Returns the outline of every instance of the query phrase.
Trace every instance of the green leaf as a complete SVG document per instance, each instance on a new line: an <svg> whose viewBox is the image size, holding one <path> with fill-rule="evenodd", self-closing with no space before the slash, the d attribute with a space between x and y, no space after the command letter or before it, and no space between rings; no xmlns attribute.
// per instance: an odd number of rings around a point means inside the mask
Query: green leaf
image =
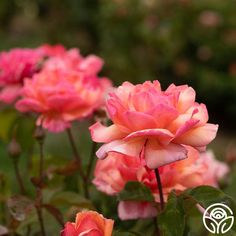
<svg viewBox="0 0 236 236"><path fill-rule="evenodd" d="M158 224L163 235L168 236L182 236L184 232L185 224L185 217L183 205L183 201L182 197L177 197L175 193L173 191L169 196L168 201L164 210L159 216L158 219Z"/></svg>
<svg viewBox="0 0 236 236"><path fill-rule="evenodd" d="M233 212L234 216L236 215L236 204L234 200L229 196L220 190L211 186L201 186L185 191L182 195L183 197L187 199L191 199L196 203L197 203L206 209L206 208L215 203L222 203L228 206ZM231 230L234 230L236 233L236 224L235 222Z"/></svg>
<svg viewBox="0 0 236 236"><path fill-rule="evenodd" d="M123 190L119 193L118 198L121 201L143 201L154 202L154 198L150 189L143 184L139 182L135 182L131 181L126 184Z"/></svg>

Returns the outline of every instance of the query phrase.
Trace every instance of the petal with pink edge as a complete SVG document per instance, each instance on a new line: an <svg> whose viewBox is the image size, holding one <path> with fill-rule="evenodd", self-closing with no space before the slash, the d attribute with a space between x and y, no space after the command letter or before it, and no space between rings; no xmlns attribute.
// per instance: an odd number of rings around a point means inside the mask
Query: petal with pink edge
<svg viewBox="0 0 236 236"><path fill-rule="evenodd" d="M155 141L149 140L146 145L145 150L145 158L147 166L151 169L155 169L161 166L177 161L187 158L187 152L186 148L181 145L170 143L169 145L165 146L161 146Z"/></svg>
<svg viewBox="0 0 236 236"><path fill-rule="evenodd" d="M148 202L144 202L126 201L121 201L118 206L118 214L120 219L123 220L127 220L143 218L151 218L156 216L157 215L157 211L156 207L152 204Z"/></svg>
<svg viewBox="0 0 236 236"><path fill-rule="evenodd" d="M147 114L140 112L132 111L128 111L122 114L123 121L125 121L126 125L129 129L134 131L139 130L147 129L156 128L156 124L155 119L151 116Z"/></svg>
<svg viewBox="0 0 236 236"><path fill-rule="evenodd" d="M138 157L142 149L145 142L145 139L137 139L133 140L126 141L120 140L116 140L111 142L107 144L102 145L96 153L97 157L101 159L102 159L106 158L109 152L115 152L120 153L133 157Z"/></svg>
<svg viewBox="0 0 236 236"><path fill-rule="evenodd" d="M92 137L92 140L95 142L104 142L104 143L112 141L116 139L120 139L124 137L126 135L122 132L121 132L119 128L115 125L114 124L108 127L104 126L99 122L96 123L89 127L90 132Z"/></svg>
<svg viewBox="0 0 236 236"><path fill-rule="evenodd" d="M210 124L206 124L206 125L199 127L193 129L184 134L179 137L176 138L172 141L175 143L179 143L192 146L195 147L203 147L210 143L216 136L217 131L218 129L218 125Z"/></svg>
<svg viewBox="0 0 236 236"><path fill-rule="evenodd" d="M145 138L152 137L158 139L158 141L162 144L166 145L173 139L174 135L169 131L165 129L144 129L146 130L137 131L130 134L123 139L126 140L130 140L134 138L141 137L147 137Z"/></svg>

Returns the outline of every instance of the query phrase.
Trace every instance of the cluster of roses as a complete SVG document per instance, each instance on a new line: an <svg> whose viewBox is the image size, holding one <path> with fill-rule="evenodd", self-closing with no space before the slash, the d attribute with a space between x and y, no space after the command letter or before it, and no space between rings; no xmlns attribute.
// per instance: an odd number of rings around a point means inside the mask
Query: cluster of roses
<svg viewBox="0 0 236 236"><path fill-rule="evenodd" d="M208 113L204 104L200 104L195 101L195 91L186 85L180 86L170 85L166 90L162 90L158 81L144 83L136 85L126 82L117 88L112 88L111 82L106 78L99 78L98 73L103 65L103 60L95 56L82 57L77 49L66 50L63 46L51 46L45 45L35 49L16 49L0 54L0 99L6 103L11 103L19 98L15 105L20 112L34 112L39 115L36 123L53 132L59 132L69 127L72 121L83 119L92 115L95 110L105 107L108 116L113 124L108 127L98 122L90 127L92 141L104 143L96 153L99 158L95 168L93 184L101 191L109 195L116 195L121 192L129 181L137 181L147 186L151 191L156 202L159 203L161 198L154 170L158 169L162 183L163 194L165 202L170 192L174 189L178 194L188 188L204 185L217 186L217 182L228 172L227 166L215 159L212 152L206 151L206 147L215 137L219 126L208 123ZM88 211L77 214L76 223L67 223L62 233L63 236L88 235L110 236L112 232L113 220L107 220L97 213ZM121 201L118 207L119 216L122 220L152 217L157 215L157 206L149 202L127 201Z"/></svg>

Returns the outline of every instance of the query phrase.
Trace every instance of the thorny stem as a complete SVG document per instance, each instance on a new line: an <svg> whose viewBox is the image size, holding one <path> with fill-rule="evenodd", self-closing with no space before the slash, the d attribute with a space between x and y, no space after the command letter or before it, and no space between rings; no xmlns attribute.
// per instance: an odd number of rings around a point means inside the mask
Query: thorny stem
<svg viewBox="0 0 236 236"><path fill-rule="evenodd" d="M46 236L46 233L43 219L42 212L42 207L43 199L42 192L43 174L44 158L43 145L44 143L43 138L39 140L38 140L40 152L39 172L39 184L36 189L36 197L35 204L36 210L38 217L39 222L42 236Z"/></svg>
<svg viewBox="0 0 236 236"><path fill-rule="evenodd" d="M19 167L18 163L19 165L18 159L14 159L13 161L14 169L17 181L19 185L21 194L24 195L26 192L23 182L21 175L20 174Z"/></svg>
<svg viewBox="0 0 236 236"><path fill-rule="evenodd" d="M164 201L163 192L161 180L160 175L158 168L155 169L155 174L157 182L160 199L160 202L161 210L164 210Z"/></svg>
<svg viewBox="0 0 236 236"><path fill-rule="evenodd" d="M86 198L89 198L89 194L87 180L88 177L85 176L82 168L82 163L79 153L75 144L74 138L73 136L70 128L67 129L67 134L73 151L74 155L75 158L78 165L79 173L82 179L83 183L84 194Z"/></svg>

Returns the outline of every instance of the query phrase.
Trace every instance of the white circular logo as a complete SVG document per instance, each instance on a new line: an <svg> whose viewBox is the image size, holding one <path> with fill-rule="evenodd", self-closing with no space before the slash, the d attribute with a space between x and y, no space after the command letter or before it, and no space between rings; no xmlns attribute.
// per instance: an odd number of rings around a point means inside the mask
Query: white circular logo
<svg viewBox="0 0 236 236"><path fill-rule="evenodd" d="M203 222L206 229L210 232L214 234L223 234L229 231L233 225L234 221L234 217L233 212L228 206L222 203L217 203L210 205L205 211L203 215Z"/></svg>

